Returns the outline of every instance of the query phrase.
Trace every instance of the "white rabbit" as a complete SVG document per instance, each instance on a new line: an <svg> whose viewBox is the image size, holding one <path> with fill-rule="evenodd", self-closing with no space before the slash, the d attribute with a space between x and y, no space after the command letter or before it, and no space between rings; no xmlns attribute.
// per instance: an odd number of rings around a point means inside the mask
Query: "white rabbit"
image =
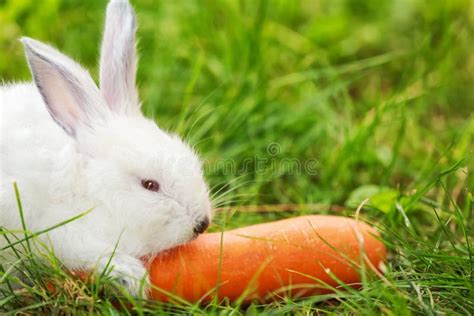
<svg viewBox="0 0 474 316"><path fill-rule="evenodd" d="M12 183L17 182L21 197L26 226L29 231L37 232L67 220L92 208L85 216L40 236L41 240L50 246L68 269L104 269L111 257L112 274L122 282L132 294L139 295L140 281L146 280L146 270L140 258L186 242L205 231L211 219L211 204L198 157L181 139L162 130L152 121L142 116L135 80L136 75L135 18L133 10L127 1L112 1L108 4L100 67L100 91L88 73L75 62L49 46L29 38L22 39L35 84L8 84L0 87L0 225L9 230L16 230L22 227Z"/></svg>

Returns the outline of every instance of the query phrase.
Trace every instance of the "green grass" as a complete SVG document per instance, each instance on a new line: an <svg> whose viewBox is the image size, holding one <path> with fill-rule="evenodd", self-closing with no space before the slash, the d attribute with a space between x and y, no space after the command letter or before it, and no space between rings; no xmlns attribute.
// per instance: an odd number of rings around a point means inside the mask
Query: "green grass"
<svg viewBox="0 0 474 316"><path fill-rule="evenodd" d="M230 207L230 211L218 214L213 230L235 227L307 213L335 213L353 216L358 205L367 197L371 201L361 210L361 216L378 226L390 251L385 280L367 279L361 291L338 292L330 296L244 307L218 301L207 306L179 306L137 301L128 297L105 276L91 286L70 277L49 252L43 255L53 262L53 268L28 255L15 266L29 280L22 290L7 289L0 301L0 312L55 313L61 312L127 313L126 309L117 309L117 296L133 303L135 313L226 313L376 314L399 315L472 314L474 310L473 212L474 78L474 6L471 1L417 1L413 0L241 1L176 1L132 0L138 14L141 59L138 80L146 114L155 118L164 128L178 132L197 148L206 162L206 175L221 207ZM0 0L0 75L6 81L30 79L18 37L27 35L53 44L88 67L96 78L98 50L106 1L50 0ZM241 206L297 204L293 212L241 212ZM44 280L51 280L59 290L53 295L45 287ZM11 272L0 270L0 281L10 280ZM20 242L18 250L28 253L27 244ZM320 205L316 212L306 204Z"/></svg>

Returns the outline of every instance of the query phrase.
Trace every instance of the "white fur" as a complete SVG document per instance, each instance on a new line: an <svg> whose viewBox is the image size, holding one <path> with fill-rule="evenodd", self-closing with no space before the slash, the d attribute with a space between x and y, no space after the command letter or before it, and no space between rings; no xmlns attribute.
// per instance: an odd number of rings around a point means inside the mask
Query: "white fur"
<svg viewBox="0 0 474 316"><path fill-rule="evenodd" d="M129 82L135 75L135 56L131 54L133 61L120 61L117 56L110 65L102 58L101 83L106 86L100 92L86 71L74 62L50 47L30 39L24 39L25 48L36 85L28 83L0 86L0 225L9 229L22 229L13 187L14 180L18 183L28 230L34 232L43 230L93 208L90 214L41 236L41 240L52 246L56 254L69 269L90 269L96 266L103 270L117 243L117 250L112 259L113 272L133 294L138 294L140 280L147 273L139 258L187 242L195 236L193 229L202 220L211 216L208 188L203 178L200 161L193 151L176 136L164 132L152 121L144 117L139 110L139 100L134 98L136 85ZM113 1L109 4L106 27L120 28L115 19L133 20L133 12L127 1ZM110 41L128 41L135 36L115 37L110 35L122 30L105 31L103 48L130 47L131 42L115 44ZM141 179L154 179L160 184L159 192L148 191L141 186ZM118 78L110 85L105 84L111 79L106 73L118 74L117 70L130 72ZM104 89L116 97L107 99L104 95ZM134 32L134 25L130 24L126 31ZM129 90L117 93L112 90L117 88ZM110 104L114 99L118 104Z"/></svg>
<svg viewBox="0 0 474 316"><path fill-rule="evenodd" d="M111 108L117 112L126 113L132 113L137 112L138 107L129 105L139 105L138 94L135 87L136 67L136 46L135 37L136 29L135 16L131 7L127 1L114 1L108 5L106 16L106 21L104 33L104 39L102 43L100 69L100 87L105 99Z"/></svg>

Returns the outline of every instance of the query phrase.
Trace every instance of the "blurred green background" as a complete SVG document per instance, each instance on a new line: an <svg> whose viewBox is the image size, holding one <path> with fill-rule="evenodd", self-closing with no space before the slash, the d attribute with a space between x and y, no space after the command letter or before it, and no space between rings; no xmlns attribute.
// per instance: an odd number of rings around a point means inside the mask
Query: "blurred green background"
<svg viewBox="0 0 474 316"><path fill-rule="evenodd" d="M399 0L263 1L190 1L133 0L138 15L140 60L138 80L145 113L156 118L163 127L180 133L195 145L207 162L207 175L215 191L231 189L240 197L234 203L277 203L300 202L345 203L354 189L371 184L381 188L389 187L406 194L420 183L456 161L468 156L466 166L470 165L474 128L472 113L474 99L473 4L466 0L438 1ZM86 66L97 80L97 62L106 1L52 0L0 0L0 74L4 81L31 80L18 38L25 35L50 43ZM231 159L240 166L256 155L278 160L263 168L250 164L244 172L230 174L215 164L221 158ZM318 174L290 171L279 167L278 162L287 158L318 159ZM282 149L276 157L267 153L267 146L275 141ZM472 188L472 177L458 176Z"/></svg>

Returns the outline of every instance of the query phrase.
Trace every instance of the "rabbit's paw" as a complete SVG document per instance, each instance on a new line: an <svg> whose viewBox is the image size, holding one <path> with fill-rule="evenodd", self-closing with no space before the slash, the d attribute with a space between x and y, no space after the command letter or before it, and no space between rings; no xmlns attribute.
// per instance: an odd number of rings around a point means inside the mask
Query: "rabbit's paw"
<svg viewBox="0 0 474 316"><path fill-rule="evenodd" d="M105 258L99 262L99 267L100 271L107 269L106 274L113 278L127 290L132 296L146 298L148 295L150 285L146 269L141 261L131 256L115 254L113 258Z"/></svg>

